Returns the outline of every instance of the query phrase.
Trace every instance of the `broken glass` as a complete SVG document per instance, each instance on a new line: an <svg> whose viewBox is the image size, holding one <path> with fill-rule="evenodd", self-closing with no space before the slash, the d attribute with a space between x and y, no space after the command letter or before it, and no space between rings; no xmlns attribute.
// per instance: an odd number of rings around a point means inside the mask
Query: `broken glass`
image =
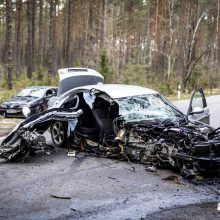
<svg viewBox="0 0 220 220"><path fill-rule="evenodd" d="M119 106L119 114L123 116L126 121L130 121L151 120L156 120L163 121L168 119L173 120L178 120L182 118L183 118L183 114L182 114L178 111L167 101L161 96L158 94L148 94L150 95L146 95L136 96L130 97L120 98L116 100Z"/></svg>

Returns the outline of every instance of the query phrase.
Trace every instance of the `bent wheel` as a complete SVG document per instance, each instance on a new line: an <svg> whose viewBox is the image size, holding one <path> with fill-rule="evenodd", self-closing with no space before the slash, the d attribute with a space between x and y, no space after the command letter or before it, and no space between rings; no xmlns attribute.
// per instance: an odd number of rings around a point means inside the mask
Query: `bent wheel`
<svg viewBox="0 0 220 220"><path fill-rule="evenodd" d="M65 147L65 145L67 142L67 124L62 122L58 122L60 121L56 122L50 127L50 128L52 140L55 146L58 147Z"/></svg>

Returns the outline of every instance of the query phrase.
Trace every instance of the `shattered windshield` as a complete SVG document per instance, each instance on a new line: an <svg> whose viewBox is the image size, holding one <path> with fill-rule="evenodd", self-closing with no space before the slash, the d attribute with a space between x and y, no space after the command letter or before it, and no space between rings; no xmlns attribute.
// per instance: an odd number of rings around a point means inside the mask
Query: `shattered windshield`
<svg viewBox="0 0 220 220"><path fill-rule="evenodd" d="M154 120L163 121L168 119L171 120L180 120L184 118L182 114L171 105L165 98L158 94L150 94L146 95L136 96L130 97L126 97L117 99L116 101L119 105L119 114L123 116L126 121L131 121L150 120Z"/></svg>
<svg viewBox="0 0 220 220"><path fill-rule="evenodd" d="M31 88L26 88L28 89L24 89L16 96L23 97L36 97L40 98L43 97L44 93L45 93L45 89L43 88L33 88L35 89Z"/></svg>

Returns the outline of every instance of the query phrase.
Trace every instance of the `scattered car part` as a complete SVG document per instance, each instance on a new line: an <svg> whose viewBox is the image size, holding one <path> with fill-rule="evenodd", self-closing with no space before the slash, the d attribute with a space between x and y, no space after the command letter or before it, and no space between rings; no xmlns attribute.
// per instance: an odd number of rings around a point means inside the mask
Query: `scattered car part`
<svg viewBox="0 0 220 220"><path fill-rule="evenodd" d="M59 196L51 194L49 195L53 198L60 199L71 199L71 197L67 196Z"/></svg>
<svg viewBox="0 0 220 220"><path fill-rule="evenodd" d="M57 120L66 122L72 120L77 122L77 117L82 113L81 109L75 112L71 112L69 109L61 112L60 109L55 109L51 110L48 110L44 112L26 119L26 120L17 125L8 135L1 144L0 149L0 157L7 159L5 160L10 160L24 158L30 154L36 151L43 151L46 156L49 152L54 150L54 147L47 144L45 138L41 133L45 132L52 123Z"/></svg>

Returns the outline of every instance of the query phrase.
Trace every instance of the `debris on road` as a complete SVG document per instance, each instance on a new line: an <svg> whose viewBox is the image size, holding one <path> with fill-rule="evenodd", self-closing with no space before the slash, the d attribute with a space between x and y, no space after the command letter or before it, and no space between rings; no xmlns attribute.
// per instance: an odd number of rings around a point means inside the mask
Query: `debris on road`
<svg viewBox="0 0 220 220"><path fill-rule="evenodd" d="M156 166L147 166L146 169L146 171L151 172L156 172Z"/></svg>
<svg viewBox="0 0 220 220"><path fill-rule="evenodd" d="M116 178L108 176L109 179L116 180Z"/></svg>
<svg viewBox="0 0 220 220"><path fill-rule="evenodd" d="M169 181L170 181L177 184L182 184L182 177L177 175L171 174L173 175L169 175L166 177L162 178L162 180Z"/></svg>
<svg viewBox="0 0 220 220"><path fill-rule="evenodd" d="M76 151L68 151L67 154L68 157L76 157Z"/></svg>
<svg viewBox="0 0 220 220"><path fill-rule="evenodd" d="M71 197L65 196L59 196L51 194L49 195L53 198L59 199L63 199L66 200L64 199L68 200L72 198Z"/></svg>

